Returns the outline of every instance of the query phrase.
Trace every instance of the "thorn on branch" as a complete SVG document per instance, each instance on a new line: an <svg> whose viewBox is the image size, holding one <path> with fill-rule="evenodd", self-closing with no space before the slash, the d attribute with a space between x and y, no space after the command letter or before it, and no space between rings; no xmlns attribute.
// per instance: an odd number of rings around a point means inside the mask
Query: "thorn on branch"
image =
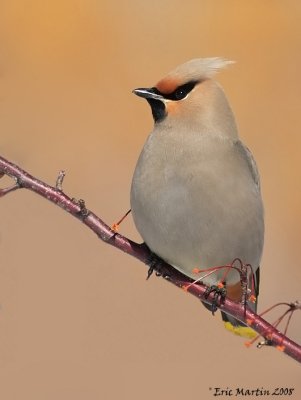
<svg viewBox="0 0 301 400"><path fill-rule="evenodd" d="M66 174L67 173L63 170L61 170L58 175L56 182L56 189L61 192L63 192L63 188L62 187L64 178Z"/></svg>

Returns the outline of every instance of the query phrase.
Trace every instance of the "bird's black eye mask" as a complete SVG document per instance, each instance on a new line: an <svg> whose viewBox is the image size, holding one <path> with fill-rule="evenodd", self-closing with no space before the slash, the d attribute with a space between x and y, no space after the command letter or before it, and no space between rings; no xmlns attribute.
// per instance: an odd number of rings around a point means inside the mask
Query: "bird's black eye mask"
<svg viewBox="0 0 301 400"><path fill-rule="evenodd" d="M176 88L173 92L169 94L165 94L161 92L155 87L151 88L152 92L161 96L166 99L174 101L178 101L183 99L191 92L198 82L199 81L191 81L187 83ZM146 98L151 107L153 116L155 123L161 122L167 115L165 104L161 101L156 99Z"/></svg>
<svg viewBox="0 0 301 400"><path fill-rule="evenodd" d="M183 99L191 92L198 82L199 81L191 81L178 87L171 93L167 94L160 92L156 87L152 88L153 92L159 95L160 95L166 99L174 101L178 101Z"/></svg>

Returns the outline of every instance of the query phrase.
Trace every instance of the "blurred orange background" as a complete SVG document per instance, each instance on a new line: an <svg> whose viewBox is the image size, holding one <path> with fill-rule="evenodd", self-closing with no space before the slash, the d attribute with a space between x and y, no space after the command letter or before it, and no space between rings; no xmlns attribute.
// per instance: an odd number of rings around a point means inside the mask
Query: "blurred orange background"
<svg viewBox="0 0 301 400"><path fill-rule="evenodd" d="M133 88L152 84L177 65L194 57L221 56L238 62L217 76L232 103L243 141L251 148L259 166L266 211L266 239L262 267L259 312L276 302L300 299L301 172L300 167L301 143L301 4L299 0L280 1L196 0L126 1L64 0L47 2L11 0L0 4L0 154L47 182L54 185L59 169L67 170L64 189L71 197L84 198L88 207L111 225L129 208L129 195L132 173L141 148L153 124L150 109L145 102L130 93ZM210 387L264 389L272 390L276 387L295 387L292 398L301 398L300 367L295 361L273 349L244 348L244 340L224 331L219 315L214 318L193 298L155 277L146 282L146 268L137 261L101 242L85 226L45 200L27 191L18 191L0 200L0 256L0 398L5 400L152 399L214 398ZM289 330L289 336L301 343L301 316L296 312ZM121 227L121 233L140 241L130 217Z"/></svg>

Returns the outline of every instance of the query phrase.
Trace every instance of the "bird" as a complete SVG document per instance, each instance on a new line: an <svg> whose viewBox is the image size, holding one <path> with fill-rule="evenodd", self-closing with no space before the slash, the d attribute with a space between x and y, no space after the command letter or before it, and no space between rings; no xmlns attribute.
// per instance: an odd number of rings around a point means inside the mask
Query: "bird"
<svg viewBox="0 0 301 400"><path fill-rule="evenodd" d="M193 59L178 66L157 82L155 86L133 89L134 94L147 100L152 112L154 126L143 147L137 162L132 179L130 198L132 214L135 225L143 240L153 254L158 256L193 281L199 281L211 288L215 288L224 275L228 298L241 302L242 288L239 273L233 267L227 271L219 269L209 275L205 270L213 267L229 265L236 259L240 259L243 264L249 264L252 270L248 280L253 279L255 295L253 301L248 301L249 306L256 312L259 289L259 272L264 240L264 210L258 168L251 152L240 139L233 111L222 87L215 79L216 73L234 62L218 57ZM226 328L236 334L245 337L254 337L255 332L241 321L222 313L222 317Z"/></svg>

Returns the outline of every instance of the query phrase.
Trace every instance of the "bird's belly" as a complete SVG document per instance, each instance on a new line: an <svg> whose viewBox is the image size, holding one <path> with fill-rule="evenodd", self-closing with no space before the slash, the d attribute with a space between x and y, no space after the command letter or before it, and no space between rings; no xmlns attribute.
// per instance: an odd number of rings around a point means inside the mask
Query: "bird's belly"
<svg viewBox="0 0 301 400"><path fill-rule="evenodd" d="M227 265L236 258L240 258L244 263L250 263L255 271L260 264L263 242L263 214L261 198L259 193L252 184L237 182L239 175L234 179L230 172L224 171L215 171L214 175L209 167L205 171L196 173L190 174L189 169L181 176L171 173L170 168L155 176L148 173L148 168L144 171L142 180L134 178L131 195L131 201L133 217L137 228L143 239L153 252L188 276L194 279L199 277L192 272L197 268L204 269L214 266ZM214 274L203 281L208 284L214 283L221 278L222 273ZM233 270L228 276L227 281L231 283L238 281L240 276ZM235 190L238 185L239 191Z"/></svg>

